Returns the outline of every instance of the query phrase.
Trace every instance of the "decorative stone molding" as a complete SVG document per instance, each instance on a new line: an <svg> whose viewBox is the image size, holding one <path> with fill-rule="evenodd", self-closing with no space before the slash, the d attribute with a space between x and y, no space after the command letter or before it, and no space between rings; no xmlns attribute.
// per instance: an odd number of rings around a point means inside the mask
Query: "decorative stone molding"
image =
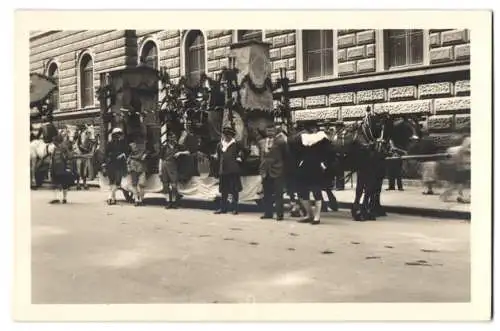
<svg viewBox="0 0 500 331"><path fill-rule="evenodd" d="M344 105L353 104L355 103L355 93L353 92L345 92L347 93L342 93L330 94L329 97L329 105L332 106Z"/></svg>
<svg viewBox="0 0 500 331"><path fill-rule="evenodd" d="M358 103L369 103L385 101L386 99L386 90L384 89L377 89L375 90L366 90L357 92L357 96L356 98Z"/></svg>
<svg viewBox="0 0 500 331"><path fill-rule="evenodd" d="M319 95L315 96L309 96L305 98L306 107L309 108L321 106L326 106L327 104L327 96L325 95Z"/></svg>
<svg viewBox="0 0 500 331"><path fill-rule="evenodd" d="M469 115L455 115L455 130L460 131L466 130L470 130L471 126L471 116Z"/></svg>
<svg viewBox="0 0 500 331"><path fill-rule="evenodd" d="M441 83L436 83L426 84L420 85L418 89L419 96L420 98L440 96L451 96L452 94L452 90L453 84L449 82L439 82Z"/></svg>
<svg viewBox="0 0 500 331"><path fill-rule="evenodd" d="M470 94L471 89L470 88L470 81L468 80L464 80L460 81L457 81L455 84L455 95L466 95Z"/></svg>
<svg viewBox="0 0 500 331"><path fill-rule="evenodd" d="M290 107L293 109L297 109L304 108L304 99L302 98L291 98L290 101Z"/></svg>
<svg viewBox="0 0 500 331"><path fill-rule="evenodd" d="M436 112L454 111L465 110L470 110L470 97L451 97L453 98L448 98L438 99L434 100L434 107Z"/></svg>
<svg viewBox="0 0 500 331"><path fill-rule="evenodd" d="M453 125L453 115L434 115L436 116L431 116L429 117L427 122L429 130L434 131L448 130L452 129Z"/></svg>
<svg viewBox="0 0 500 331"><path fill-rule="evenodd" d="M307 110L299 110L294 112L295 117L295 121L316 120L338 119L338 113L339 107L331 107L329 108L323 108Z"/></svg>
<svg viewBox="0 0 500 331"><path fill-rule="evenodd" d="M395 102L375 104L374 108L376 112L388 112L391 114L407 114L432 113L432 100L417 100L415 101L409 101Z"/></svg>
<svg viewBox="0 0 500 331"><path fill-rule="evenodd" d="M366 112L367 106L373 106L371 105L356 105L354 106L343 106L339 109L341 109L341 117L342 119L351 118L360 118L366 115Z"/></svg>
<svg viewBox="0 0 500 331"><path fill-rule="evenodd" d="M403 86L399 87L393 87L389 88L388 93L389 100L396 100L413 99L417 98L417 87L415 86Z"/></svg>

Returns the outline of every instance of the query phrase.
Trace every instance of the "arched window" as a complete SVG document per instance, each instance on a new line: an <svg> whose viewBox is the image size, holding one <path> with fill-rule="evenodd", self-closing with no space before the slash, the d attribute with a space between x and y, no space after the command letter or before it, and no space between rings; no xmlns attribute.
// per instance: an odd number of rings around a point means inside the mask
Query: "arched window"
<svg viewBox="0 0 500 331"><path fill-rule="evenodd" d="M140 63L148 66L155 69L158 69L158 52L156 44L152 41L148 41L143 47L141 52L140 59Z"/></svg>
<svg viewBox="0 0 500 331"><path fill-rule="evenodd" d="M253 40L262 41L262 30L239 30L237 31L238 41L240 42L249 40Z"/></svg>
<svg viewBox="0 0 500 331"><path fill-rule="evenodd" d="M384 31L385 64L387 70L392 67L399 67L419 64L423 64L423 30L400 30L393 29Z"/></svg>
<svg viewBox="0 0 500 331"><path fill-rule="evenodd" d="M192 83L198 82L201 74L205 72L205 41L202 32L199 30L191 30L186 37L185 45L186 55L185 63L186 65L186 76L189 82Z"/></svg>
<svg viewBox="0 0 500 331"><path fill-rule="evenodd" d="M333 75L333 30L303 30L303 66L304 78L305 80L314 78L318 78Z"/></svg>
<svg viewBox="0 0 500 331"><path fill-rule="evenodd" d="M59 88L59 83L58 79L59 73L58 65L54 62L49 65L48 72L48 77L52 78L55 82L58 88ZM59 92L57 89L52 95L51 102L54 108L54 110L56 110L60 109L59 104Z"/></svg>
<svg viewBox="0 0 500 331"><path fill-rule="evenodd" d="M83 108L95 105L94 104L93 77L93 62L92 58L89 54L85 54L81 59L80 64L80 85L81 107Z"/></svg>

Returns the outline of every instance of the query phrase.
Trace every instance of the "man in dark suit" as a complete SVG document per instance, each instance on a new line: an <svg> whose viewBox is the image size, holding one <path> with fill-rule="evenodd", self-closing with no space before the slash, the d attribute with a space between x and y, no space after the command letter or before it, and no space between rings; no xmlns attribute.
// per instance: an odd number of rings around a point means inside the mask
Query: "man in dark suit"
<svg viewBox="0 0 500 331"><path fill-rule="evenodd" d="M260 141L260 152L261 156L260 169L260 173L262 180L264 196L264 214L260 219L272 219L274 214L273 209L273 202L275 202L276 215L278 221L283 220L284 215L283 196L285 184L285 161L287 160L288 150L286 136L282 133L277 133L277 131L273 126L269 126L266 131L266 137Z"/></svg>

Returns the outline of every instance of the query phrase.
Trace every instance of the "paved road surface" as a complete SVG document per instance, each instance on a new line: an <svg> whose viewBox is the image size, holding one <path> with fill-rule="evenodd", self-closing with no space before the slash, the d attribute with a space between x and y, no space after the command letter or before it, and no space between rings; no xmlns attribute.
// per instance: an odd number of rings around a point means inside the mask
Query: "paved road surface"
<svg viewBox="0 0 500 331"><path fill-rule="evenodd" d="M462 302L470 300L470 256L469 247L470 223L456 220L436 220L394 215L372 222L352 222L347 211L327 214L319 226L297 223L289 219L281 223L260 220L256 214L216 215L204 210L185 210L167 211L157 206L135 207L126 204L108 207L104 202L106 196L99 191L71 192L69 205L47 205L52 196L51 191L32 191L32 283L33 303L207 303L270 302L292 303L303 302Z"/></svg>

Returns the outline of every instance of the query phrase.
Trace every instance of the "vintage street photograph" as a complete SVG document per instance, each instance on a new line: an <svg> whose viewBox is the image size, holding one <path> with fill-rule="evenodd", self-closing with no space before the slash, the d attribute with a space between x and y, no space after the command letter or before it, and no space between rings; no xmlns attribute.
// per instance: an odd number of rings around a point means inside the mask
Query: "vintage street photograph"
<svg viewBox="0 0 500 331"><path fill-rule="evenodd" d="M101 304L380 303L471 303L471 200L471 138L471 53L476 33L461 26L414 28L307 29L301 25L298 29L205 29L192 22L192 29L77 29L29 30L29 119L30 205L31 304Z"/></svg>

